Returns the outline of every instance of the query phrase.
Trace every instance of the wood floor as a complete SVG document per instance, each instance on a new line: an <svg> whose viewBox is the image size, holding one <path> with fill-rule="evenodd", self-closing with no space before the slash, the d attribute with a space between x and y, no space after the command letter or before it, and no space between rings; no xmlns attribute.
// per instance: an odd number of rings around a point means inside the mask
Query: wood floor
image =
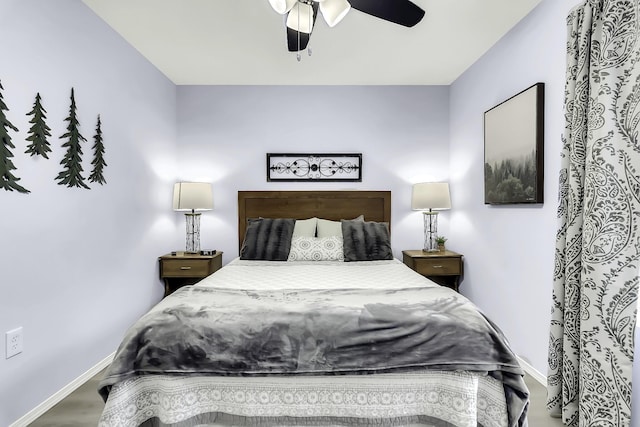
<svg viewBox="0 0 640 427"><path fill-rule="evenodd" d="M103 376L101 372L76 390L30 425L30 427L84 427L97 426L104 405L97 391L99 379ZM562 427L563 423L558 419L551 418L548 414L545 407L546 393L544 386L528 375L525 379L531 393L531 399L528 419L530 427Z"/></svg>
<svg viewBox="0 0 640 427"><path fill-rule="evenodd" d="M97 391L99 382L104 372L104 370L96 375L28 426L31 427L84 427L97 426L101 414L104 407L104 403Z"/></svg>
<svg viewBox="0 0 640 427"><path fill-rule="evenodd" d="M528 421L529 427L560 427L565 426L560 419L550 417L546 408L546 388L536 380L529 376L525 376L525 382L526 382L530 392L530 405L528 413Z"/></svg>

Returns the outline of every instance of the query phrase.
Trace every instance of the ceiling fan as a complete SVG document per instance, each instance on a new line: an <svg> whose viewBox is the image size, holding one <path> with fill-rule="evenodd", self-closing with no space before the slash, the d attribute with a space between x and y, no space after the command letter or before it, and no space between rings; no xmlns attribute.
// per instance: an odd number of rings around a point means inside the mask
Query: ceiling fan
<svg viewBox="0 0 640 427"><path fill-rule="evenodd" d="M268 0L272 7L279 14L286 15L287 43L289 52L298 52L307 48L316 20L319 10L328 26L333 27L343 19L352 8L390 22L408 27L412 27L421 21L424 15L425 11L409 0Z"/></svg>

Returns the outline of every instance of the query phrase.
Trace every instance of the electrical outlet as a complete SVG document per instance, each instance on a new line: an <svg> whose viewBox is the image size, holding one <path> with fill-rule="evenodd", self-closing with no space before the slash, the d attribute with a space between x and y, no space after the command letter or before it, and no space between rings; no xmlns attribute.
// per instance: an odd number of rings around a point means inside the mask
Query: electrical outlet
<svg viewBox="0 0 640 427"><path fill-rule="evenodd" d="M21 353L23 350L23 329L24 328L20 327L7 332L6 333L6 358L8 359L16 355Z"/></svg>

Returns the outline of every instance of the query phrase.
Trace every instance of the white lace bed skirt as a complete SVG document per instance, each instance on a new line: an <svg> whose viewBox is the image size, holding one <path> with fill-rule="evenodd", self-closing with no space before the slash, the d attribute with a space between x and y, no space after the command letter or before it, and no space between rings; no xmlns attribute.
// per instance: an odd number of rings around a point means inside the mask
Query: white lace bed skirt
<svg viewBox="0 0 640 427"><path fill-rule="evenodd" d="M240 377L181 377L161 375L151 375L130 379L117 384L112 388L99 423L99 427L119 427L147 425L198 426L210 425L227 426L235 425L256 426L347 426L356 425L407 426L504 427L508 425L504 389L500 382L486 375L468 372L428 372L393 374L330 376Z"/></svg>

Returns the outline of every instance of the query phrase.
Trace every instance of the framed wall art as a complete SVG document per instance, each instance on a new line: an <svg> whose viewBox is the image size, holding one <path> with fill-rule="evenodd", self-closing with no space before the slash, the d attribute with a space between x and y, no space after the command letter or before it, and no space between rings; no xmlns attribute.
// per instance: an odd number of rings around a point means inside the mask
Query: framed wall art
<svg viewBox="0 0 640 427"><path fill-rule="evenodd" d="M528 204L543 203L544 161L544 83L537 83L488 110L484 113L484 188L485 204Z"/></svg>
<svg viewBox="0 0 640 427"><path fill-rule="evenodd" d="M362 182L362 153L327 154L305 153L267 153L267 181L343 181Z"/></svg>

